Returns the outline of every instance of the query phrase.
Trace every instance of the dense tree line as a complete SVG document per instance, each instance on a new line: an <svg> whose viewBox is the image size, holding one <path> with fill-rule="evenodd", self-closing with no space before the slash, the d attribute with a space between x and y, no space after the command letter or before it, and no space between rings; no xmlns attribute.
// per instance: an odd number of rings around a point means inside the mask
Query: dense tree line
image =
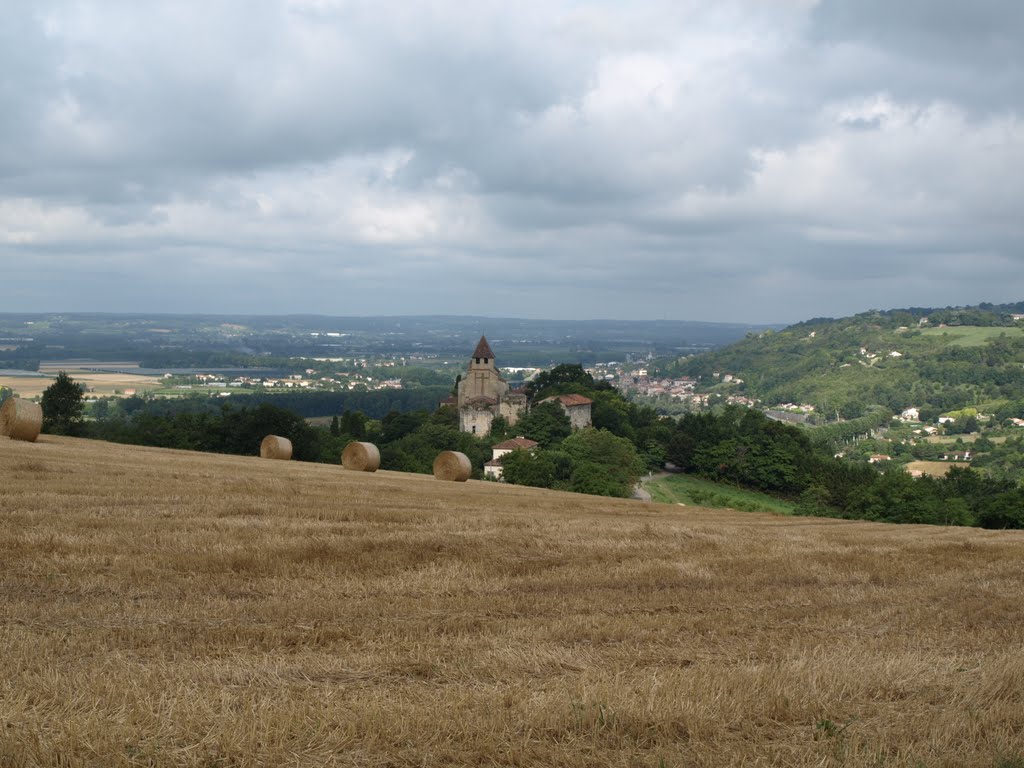
<svg viewBox="0 0 1024 768"><path fill-rule="evenodd" d="M450 394L450 386L425 386L414 389L334 392L329 391L234 394L229 398L234 407L253 407L266 403L292 412L305 418L335 416L347 410L359 411L374 419L380 419L392 411L433 410L441 400ZM170 398L133 397L125 398L111 398L102 402L99 415L104 417L118 412L126 416L141 412L160 414L207 412L213 413L220 410L224 400L203 395L195 395L190 397Z"/></svg>
<svg viewBox="0 0 1024 768"><path fill-rule="evenodd" d="M0 369L8 369L22 371L38 371L40 363L40 355L34 352L24 351L19 349L0 354Z"/></svg>
<svg viewBox="0 0 1024 768"><path fill-rule="evenodd" d="M717 412L683 416L669 445L668 456L680 469L711 479L795 499L800 513L893 522L971 525L1000 528L1024 526L1024 492L1013 480L988 478L971 469L953 469L944 479L913 478L900 470L881 472L869 464L839 461L814 446L805 431L770 420L759 412L730 406Z"/></svg>
<svg viewBox="0 0 1024 768"><path fill-rule="evenodd" d="M875 429L885 426L890 423L893 415L890 410L880 407L875 407L863 416L845 421L840 421L818 426L808 432L811 442L826 449L836 449L843 444L855 438L869 434Z"/></svg>
<svg viewBox="0 0 1024 768"><path fill-rule="evenodd" d="M332 392L300 392L274 393L232 396L240 405L250 406L262 403L270 403L306 417L330 416L348 410L359 410L374 419L381 419L392 411L434 410L440 401L450 394L450 386L425 386L414 389Z"/></svg>
<svg viewBox="0 0 1024 768"><path fill-rule="evenodd" d="M296 414L268 403L263 403L253 407L237 407L232 404L223 404L219 411L183 412L172 414L163 414L141 411L128 418L113 418L85 423L83 431L85 436L115 442L218 453L249 455L258 454L261 441L265 436L272 434L287 438L292 442L294 459L306 461L325 461L336 450L340 452L341 447L332 441L328 432L311 426Z"/></svg>
<svg viewBox="0 0 1024 768"><path fill-rule="evenodd" d="M803 429L768 419L762 412L732 406L675 420L658 417L653 410L628 402L604 384L594 382L579 366L559 366L535 384L533 408L513 427L496 418L492 435L484 439L459 431L457 412L452 407L387 412L380 420L352 408L335 415L329 428L312 427L299 414L279 406L278 396L249 405L235 401L195 400L193 411L174 401L149 401L129 397L91 421L81 419L81 388L63 374L43 396L45 430L119 442L254 456L267 433L291 439L295 459L338 463L343 445L356 438L380 445L383 469L428 473L440 450L459 450L469 457L479 478L493 444L519 434L541 443L537 451L515 451L503 460L506 480L521 484L611 496L628 496L645 469L660 468L667 459L683 472L797 501L800 513L897 522L1024 527L1024 492L1011 478L983 476L972 470L954 470L944 479L912 478L901 471L880 472L869 464L837 461ZM572 391L592 398L593 427L573 432L562 408L555 402L542 402L549 395ZM1022 455L1022 439L1007 441L1004 452L990 454L1010 463Z"/></svg>

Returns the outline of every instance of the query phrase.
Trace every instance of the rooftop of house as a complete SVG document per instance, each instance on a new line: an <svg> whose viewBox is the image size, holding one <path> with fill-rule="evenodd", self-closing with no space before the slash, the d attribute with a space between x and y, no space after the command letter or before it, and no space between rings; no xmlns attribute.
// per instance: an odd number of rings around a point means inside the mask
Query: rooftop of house
<svg viewBox="0 0 1024 768"><path fill-rule="evenodd" d="M519 436L493 446L493 449L502 450L529 449L538 446L539 443L530 439Z"/></svg>

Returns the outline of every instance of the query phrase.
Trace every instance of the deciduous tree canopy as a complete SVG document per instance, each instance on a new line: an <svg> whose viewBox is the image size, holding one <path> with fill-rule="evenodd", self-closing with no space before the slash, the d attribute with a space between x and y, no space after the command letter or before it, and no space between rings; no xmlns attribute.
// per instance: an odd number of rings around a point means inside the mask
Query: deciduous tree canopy
<svg viewBox="0 0 1024 768"><path fill-rule="evenodd" d="M43 431L56 434L73 435L78 433L82 422L84 406L84 387L76 382L62 370L51 385L43 392L40 403L43 413Z"/></svg>

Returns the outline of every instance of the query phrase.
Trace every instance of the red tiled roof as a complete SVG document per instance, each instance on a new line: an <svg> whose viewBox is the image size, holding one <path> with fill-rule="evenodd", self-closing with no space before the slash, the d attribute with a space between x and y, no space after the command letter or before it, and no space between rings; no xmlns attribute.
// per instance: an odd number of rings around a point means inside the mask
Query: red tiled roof
<svg viewBox="0 0 1024 768"><path fill-rule="evenodd" d="M484 358L493 360L495 356L489 345L489 344L484 335L482 335L474 351L472 356L474 359L479 358Z"/></svg>
<svg viewBox="0 0 1024 768"><path fill-rule="evenodd" d="M510 439L498 444L494 445L492 449L505 450L513 450L521 448L528 449L538 446L538 442L522 437L515 437L517 438Z"/></svg>
<svg viewBox="0 0 1024 768"><path fill-rule="evenodd" d="M488 460L490 461L485 462L484 467L498 467L502 466L502 459L504 458L503 456L496 459Z"/></svg>
<svg viewBox="0 0 1024 768"><path fill-rule="evenodd" d="M452 396L440 401L440 405L457 405L458 402L456 397Z"/></svg>

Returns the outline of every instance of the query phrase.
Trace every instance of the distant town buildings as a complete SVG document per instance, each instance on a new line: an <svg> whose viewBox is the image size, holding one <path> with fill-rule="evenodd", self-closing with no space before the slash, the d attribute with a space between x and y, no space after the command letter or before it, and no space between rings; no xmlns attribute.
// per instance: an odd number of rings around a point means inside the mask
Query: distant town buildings
<svg viewBox="0 0 1024 768"><path fill-rule="evenodd" d="M638 369L622 374L615 383L617 389L624 394L631 392L645 396L654 397L663 395L682 400L688 399L693 394L697 381L689 377L653 379L649 378L647 369Z"/></svg>

